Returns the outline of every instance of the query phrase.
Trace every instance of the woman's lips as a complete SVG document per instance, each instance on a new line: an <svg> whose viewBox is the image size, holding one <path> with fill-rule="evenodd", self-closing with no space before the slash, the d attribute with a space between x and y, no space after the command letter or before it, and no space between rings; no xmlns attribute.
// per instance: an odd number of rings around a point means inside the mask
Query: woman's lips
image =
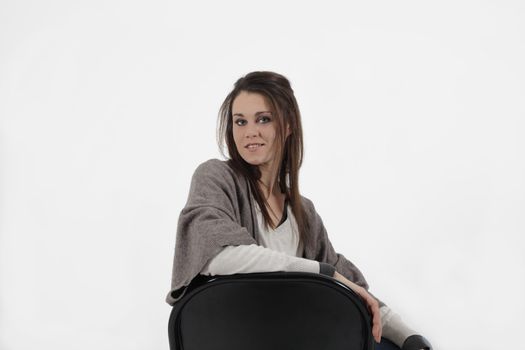
<svg viewBox="0 0 525 350"><path fill-rule="evenodd" d="M254 152L261 148L261 147L265 145L263 144L254 144L250 145L246 146L246 147L250 152Z"/></svg>

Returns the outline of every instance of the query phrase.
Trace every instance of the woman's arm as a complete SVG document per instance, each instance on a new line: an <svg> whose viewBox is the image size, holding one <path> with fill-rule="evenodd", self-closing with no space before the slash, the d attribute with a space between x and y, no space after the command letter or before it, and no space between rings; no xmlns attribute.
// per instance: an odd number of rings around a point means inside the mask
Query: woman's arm
<svg viewBox="0 0 525 350"><path fill-rule="evenodd" d="M341 282L346 285L353 290L364 300L367 305L372 316L372 333L376 342L380 343L381 339L382 330L381 315L379 308L379 304L377 300L367 292L365 288L354 283L346 278L338 272L336 270L334 277L337 280Z"/></svg>
<svg viewBox="0 0 525 350"><path fill-rule="evenodd" d="M329 238L321 216L318 214L312 201L302 195L303 205L309 220L311 235L313 243L305 247L305 257L311 259L327 263L335 267L338 272L351 281L367 290L369 286L364 276L356 265L355 265L343 255L335 251ZM379 300L380 306L384 304Z"/></svg>
<svg viewBox="0 0 525 350"><path fill-rule="evenodd" d="M174 257L173 262L171 288L166 298L166 302L172 306L184 295L186 288L194 277L198 275L205 264L225 246L230 245L247 245L257 243L250 230L249 226L241 225L242 222L249 224L251 219L251 213L240 211L239 203L249 200L244 192L238 188L247 185L238 180L232 170L222 161L214 159L200 164L193 174L187 201L185 206L180 213L177 228Z"/></svg>
<svg viewBox="0 0 525 350"><path fill-rule="evenodd" d="M269 272L280 271L319 273L333 277L335 270L331 265L308 259L297 257L265 247L255 244L250 245L226 246L213 258L205 265L201 273L207 275L226 275L238 273L246 273Z"/></svg>

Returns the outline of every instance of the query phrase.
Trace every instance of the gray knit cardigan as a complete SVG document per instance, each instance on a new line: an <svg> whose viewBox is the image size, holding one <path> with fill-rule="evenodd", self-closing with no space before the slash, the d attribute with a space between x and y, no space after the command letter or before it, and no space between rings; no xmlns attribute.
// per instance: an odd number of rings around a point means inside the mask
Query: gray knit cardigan
<svg viewBox="0 0 525 350"><path fill-rule="evenodd" d="M172 274L171 289L166 298L166 302L171 305L181 299L192 279L198 275L208 261L221 251L224 246L259 244L259 236L256 212L252 200L252 194L248 181L229 166L228 162L217 159L211 159L199 165L193 174L186 204L180 213L177 230ZM368 290L368 285L363 275L355 265L334 250L322 221L311 200L300 196L312 231L308 233L312 237L310 244L305 245L303 258L314 260L332 265L343 276ZM380 301L380 305L385 305Z"/></svg>

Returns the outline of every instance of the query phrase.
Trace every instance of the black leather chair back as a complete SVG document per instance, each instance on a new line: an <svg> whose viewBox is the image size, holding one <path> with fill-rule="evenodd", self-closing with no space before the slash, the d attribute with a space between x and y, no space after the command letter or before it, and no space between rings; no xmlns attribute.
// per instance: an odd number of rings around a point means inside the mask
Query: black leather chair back
<svg viewBox="0 0 525 350"><path fill-rule="evenodd" d="M169 323L170 350L349 350L372 350L374 345L371 333L371 320L365 305L357 294L347 287L332 278L319 274L296 272L273 272L265 273L238 274L223 276L200 276L192 281L183 298L176 303L171 312Z"/></svg>

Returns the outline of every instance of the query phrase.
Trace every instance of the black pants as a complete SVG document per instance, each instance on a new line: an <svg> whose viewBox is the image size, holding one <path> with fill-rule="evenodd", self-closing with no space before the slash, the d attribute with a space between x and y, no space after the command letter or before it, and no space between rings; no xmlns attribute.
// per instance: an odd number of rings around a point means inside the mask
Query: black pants
<svg viewBox="0 0 525 350"><path fill-rule="evenodd" d="M375 350L400 350L400 348L396 345L387 339L383 338L381 339L381 343L375 343Z"/></svg>

